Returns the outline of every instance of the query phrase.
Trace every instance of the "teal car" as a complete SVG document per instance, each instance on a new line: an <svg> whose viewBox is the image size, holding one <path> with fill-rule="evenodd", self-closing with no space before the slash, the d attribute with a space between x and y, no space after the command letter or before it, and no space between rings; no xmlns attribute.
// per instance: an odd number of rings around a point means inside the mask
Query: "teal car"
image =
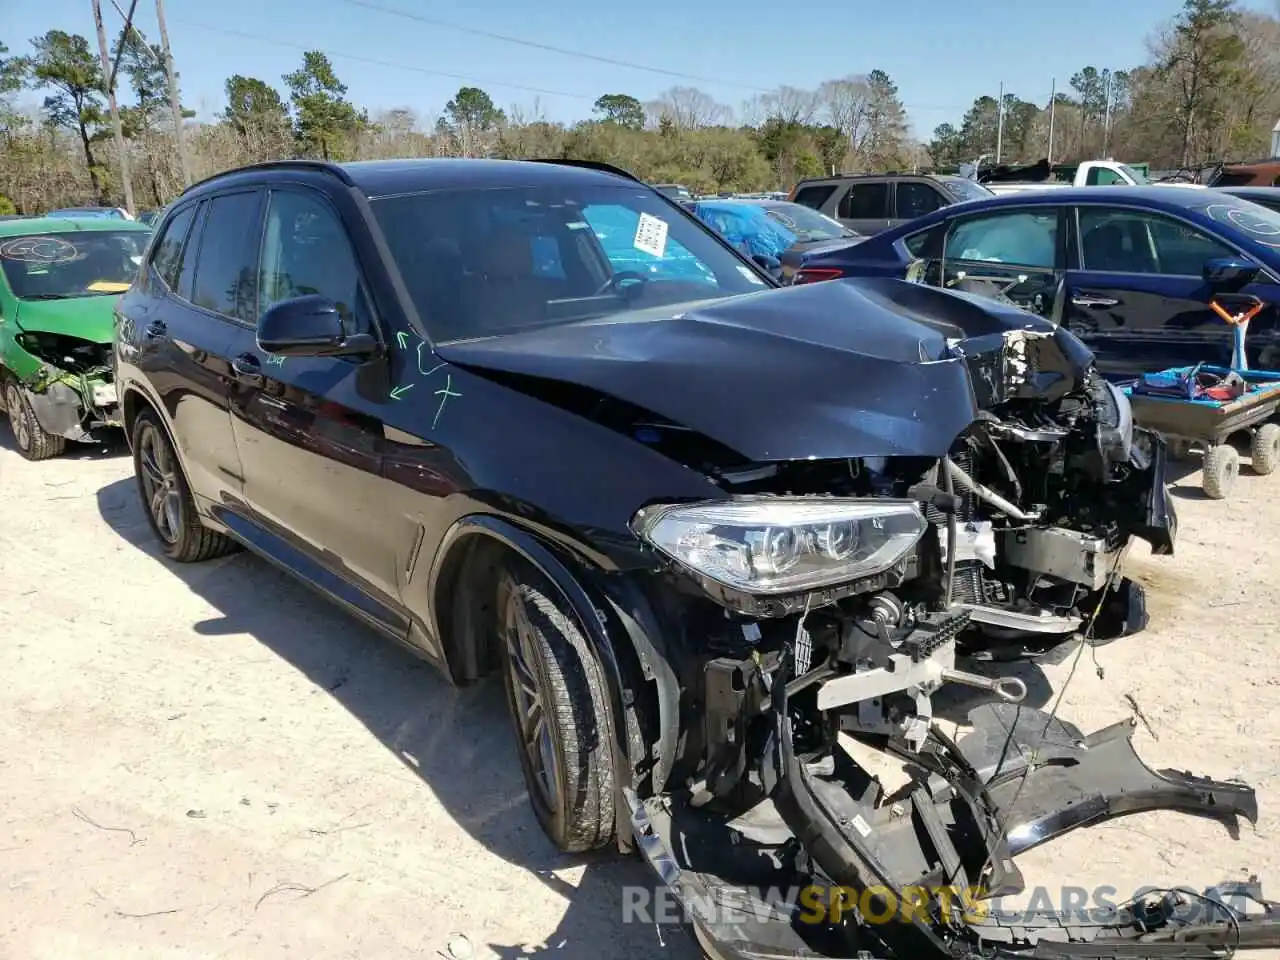
<svg viewBox="0 0 1280 960"><path fill-rule="evenodd" d="M28 460L43 460L60 454L69 442L95 442L101 429L120 426L119 407L110 363L114 306L136 276L153 229L133 221L94 217L81 219L44 217L0 222L0 407L7 415L18 451Z"/></svg>

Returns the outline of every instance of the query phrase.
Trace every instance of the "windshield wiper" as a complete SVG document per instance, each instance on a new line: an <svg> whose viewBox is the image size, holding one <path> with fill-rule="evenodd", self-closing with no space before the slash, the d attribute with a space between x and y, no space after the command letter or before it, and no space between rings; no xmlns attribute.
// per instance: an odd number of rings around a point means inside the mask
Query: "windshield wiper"
<svg viewBox="0 0 1280 960"><path fill-rule="evenodd" d="M72 294L40 293L21 297L20 299L30 301L58 300L71 298L76 295Z"/></svg>

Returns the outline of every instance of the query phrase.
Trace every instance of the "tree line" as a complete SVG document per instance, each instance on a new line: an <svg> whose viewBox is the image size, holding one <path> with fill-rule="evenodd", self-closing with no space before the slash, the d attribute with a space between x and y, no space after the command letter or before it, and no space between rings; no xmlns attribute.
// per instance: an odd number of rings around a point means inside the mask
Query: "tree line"
<svg viewBox="0 0 1280 960"><path fill-rule="evenodd" d="M217 117L201 123L186 109L181 146L175 136L161 51L135 30L113 46L120 65L117 91L134 197L139 208L162 206L184 188L183 162L195 180L243 164L291 156L340 160L416 156L559 157L615 163L652 182L679 182L698 192L787 188L799 178L832 172L945 169L998 152L1004 162L1035 162L1050 153L1055 163L1109 156L1162 169L1265 156L1280 109L1280 19L1221 0L1187 0L1180 13L1153 35L1148 62L1128 67L1085 65L1043 103L1008 92L1002 97L980 96L957 122L941 124L924 143L911 137L908 110L893 79L881 69L830 80L811 90L783 86L732 109L696 87L674 86L650 103L619 91L596 98L589 118L570 124L549 121L539 106L501 108L480 88L464 85L434 119L406 109L370 110L352 102L329 57L313 50L277 82L236 74L224 81L225 107ZM26 53L12 53L0 42L0 212L36 212L62 205L121 202L123 194L99 54L84 36L54 30L32 40ZM37 111L18 109L24 91L43 97Z"/></svg>

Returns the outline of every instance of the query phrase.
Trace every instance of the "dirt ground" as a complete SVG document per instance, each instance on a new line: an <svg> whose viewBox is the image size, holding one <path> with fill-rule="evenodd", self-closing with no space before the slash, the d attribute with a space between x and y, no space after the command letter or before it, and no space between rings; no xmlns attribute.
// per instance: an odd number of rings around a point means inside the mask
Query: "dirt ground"
<svg viewBox="0 0 1280 960"><path fill-rule="evenodd" d="M529 813L497 684L461 692L264 563L245 555L181 569L158 558L142 516L124 449L77 451L42 465L23 462L0 427L0 933L3 960L146 958L378 958L456 956L693 957L687 940L647 925L622 925L621 885L649 882L638 860L575 860L554 854ZM1279 576L1274 531L1280 527L1280 478L1243 477L1234 501L1205 502L1193 473L1175 491L1183 525L1176 559L1134 557L1129 566L1149 584L1152 629L1080 659L1059 715L1091 730L1142 710L1136 744L1151 765L1248 780L1260 790L1261 822L1233 839L1221 824L1173 813L1145 814L1079 832L1018 859L1030 884L1114 887L1122 896L1146 885L1205 884L1257 875L1280 898L1280 671L1274 651ZM1037 703L1051 702L1072 668L1071 660L1022 672Z"/></svg>

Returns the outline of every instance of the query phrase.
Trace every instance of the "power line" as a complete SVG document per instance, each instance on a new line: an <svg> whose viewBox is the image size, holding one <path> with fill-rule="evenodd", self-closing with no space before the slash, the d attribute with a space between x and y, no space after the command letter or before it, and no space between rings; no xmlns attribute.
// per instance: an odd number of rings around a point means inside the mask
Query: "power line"
<svg viewBox="0 0 1280 960"><path fill-rule="evenodd" d="M340 0L350 5L376 11L429 25L527 47L606 64L658 74L674 78L727 87L732 87L760 93L772 93L772 89L706 77L612 58L485 30L381 5L363 0Z"/></svg>
<svg viewBox="0 0 1280 960"><path fill-rule="evenodd" d="M599 98L593 95L570 93L506 81L501 81L442 71L335 50L327 48L326 53L332 57L431 76L442 77L487 87L497 87L591 102ZM318 49L320 44L304 44L170 16L169 20L190 27L232 37L252 40L305 52ZM920 104L902 104L905 110L966 111L969 106ZM694 75L674 74L690 80L702 80ZM341 0L350 3L365 6L364 0ZM603 59L611 64L616 62L586 54L580 54L590 59ZM748 87L746 89L774 92L776 88L771 89ZM394 11L388 11L414 19L418 17ZM581 55L572 51L557 51L573 56ZM733 85L710 80L701 81L725 85ZM472 32L469 28L457 28ZM519 44L525 41L513 40ZM499 39L509 39L493 35Z"/></svg>
<svg viewBox="0 0 1280 960"><path fill-rule="evenodd" d="M338 58L427 75L449 78L488 87L502 87L540 94L595 102L596 97L582 94L575 94L504 81L500 81L440 71L333 50L327 50L328 55ZM222 27L218 27L181 18L169 17L173 21L191 27L238 38L254 40L305 52L317 49L317 44L306 45Z"/></svg>

